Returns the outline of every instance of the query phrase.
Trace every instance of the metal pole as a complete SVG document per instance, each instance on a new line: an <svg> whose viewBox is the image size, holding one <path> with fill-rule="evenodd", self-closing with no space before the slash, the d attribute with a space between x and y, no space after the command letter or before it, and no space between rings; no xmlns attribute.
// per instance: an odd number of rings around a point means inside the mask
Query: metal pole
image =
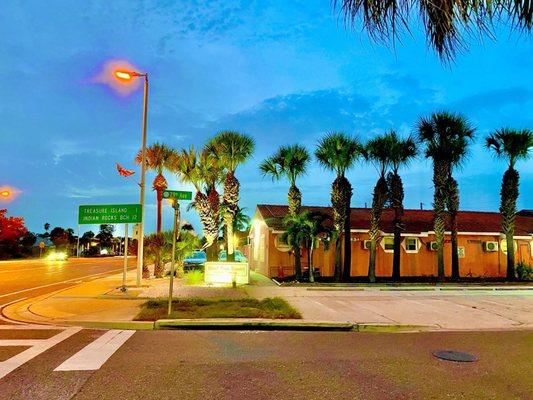
<svg viewBox="0 0 533 400"><path fill-rule="evenodd" d="M141 213L142 219L139 226L138 251L137 252L137 268L136 285L141 286L141 280L143 263L144 243L144 216L145 214L144 210L145 186L146 164L146 134L147 120L148 98L148 74L144 74L144 81L143 107L142 130L141 171L140 194Z"/></svg>
<svg viewBox="0 0 533 400"><path fill-rule="evenodd" d="M172 254L170 276L169 292L168 301L168 314L170 317L172 306L173 284L175 269L175 258L176 242L179 237L180 231L179 232L180 217L180 213L179 204L178 200L174 200L173 206L175 211L174 214L174 222L172 244Z"/></svg>
<svg viewBox="0 0 533 400"><path fill-rule="evenodd" d="M79 254L80 238L80 226L78 223L78 227L77 244L77 250L76 254L77 258L79 258Z"/></svg>
<svg viewBox="0 0 533 400"><path fill-rule="evenodd" d="M128 263L127 259L128 251L128 223L125 224L124 245L124 265L123 272L122 287L122 291L126 291L126 279Z"/></svg>

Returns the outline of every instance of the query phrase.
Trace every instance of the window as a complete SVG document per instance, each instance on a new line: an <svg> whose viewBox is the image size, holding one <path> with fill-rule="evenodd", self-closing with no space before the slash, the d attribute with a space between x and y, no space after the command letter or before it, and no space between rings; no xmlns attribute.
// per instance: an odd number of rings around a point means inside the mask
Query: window
<svg viewBox="0 0 533 400"><path fill-rule="evenodd" d="M402 244L402 248L403 247L406 253L418 253L418 252L420 248L420 242L418 238L416 237L407 237L403 240Z"/></svg>
<svg viewBox="0 0 533 400"><path fill-rule="evenodd" d="M382 241L382 246L385 251L393 251L394 249L394 238L392 237L384 237Z"/></svg>
<svg viewBox="0 0 533 400"><path fill-rule="evenodd" d="M408 251L417 251L418 249L418 240L415 238L406 238L405 241L405 249Z"/></svg>

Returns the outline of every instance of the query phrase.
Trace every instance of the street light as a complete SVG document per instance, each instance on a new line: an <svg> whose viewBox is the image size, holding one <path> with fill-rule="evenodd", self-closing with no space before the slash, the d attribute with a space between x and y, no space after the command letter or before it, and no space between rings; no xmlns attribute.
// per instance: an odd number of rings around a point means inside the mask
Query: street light
<svg viewBox="0 0 533 400"><path fill-rule="evenodd" d="M115 77L124 83L128 82L137 77L144 77L144 83L143 105L142 126L141 174L140 191L140 200L142 217L139 229L139 233L137 257L137 271L136 282L137 286L141 286L141 279L143 262L144 244L144 209L145 187L146 163L146 135L147 119L148 97L148 74L125 70L116 70L114 73Z"/></svg>

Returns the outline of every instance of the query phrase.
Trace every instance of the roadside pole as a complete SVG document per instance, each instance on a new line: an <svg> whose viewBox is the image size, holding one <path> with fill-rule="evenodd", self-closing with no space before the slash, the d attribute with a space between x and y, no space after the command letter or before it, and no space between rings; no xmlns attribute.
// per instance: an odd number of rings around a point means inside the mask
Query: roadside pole
<svg viewBox="0 0 533 400"><path fill-rule="evenodd" d="M77 258L79 258L79 254L80 238L80 226L78 223L77 245L77 249L76 254Z"/></svg>
<svg viewBox="0 0 533 400"><path fill-rule="evenodd" d="M127 259L128 253L128 223L126 223L125 225L124 232L125 230L124 237L124 266L123 270L122 289L121 289L124 293L126 290L126 279L128 263Z"/></svg>
<svg viewBox="0 0 533 400"><path fill-rule="evenodd" d="M179 227L180 223L180 215L179 202L177 199L173 199L172 205L174 209L174 221L172 243L172 253L170 275L169 293L168 302L168 315L170 316L172 308L173 282L175 271L175 262L176 242L179 237L180 231Z"/></svg>

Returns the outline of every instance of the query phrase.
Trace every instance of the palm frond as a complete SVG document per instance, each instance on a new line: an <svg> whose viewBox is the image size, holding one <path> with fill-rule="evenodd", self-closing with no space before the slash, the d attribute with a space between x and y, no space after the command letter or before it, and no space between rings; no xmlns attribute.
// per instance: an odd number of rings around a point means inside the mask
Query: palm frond
<svg viewBox="0 0 533 400"><path fill-rule="evenodd" d="M237 166L243 163L252 156L255 146L255 141L251 136L234 131L221 131L210 140L205 146L205 150L215 155L230 172L235 172Z"/></svg>
<svg viewBox="0 0 533 400"><path fill-rule="evenodd" d="M374 40L394 43L399 37L402 31L410 32L410 26L418 13L418 19L423 25L429 46L433 48L444 63L453 60L458 52L467 48L463 37L465 33L471 35L475 33L486 34L493 38L492 25L494 21L509 20L515 29L531 31L533 27L533 3L529 0L493 0L489 1L469 0L420 0L416 1L408 0L333 0L333 9L339 9L344 19L345 25L352 27L361 19L364 28Z"/></svg>
<svg viewBox="0 0 533 400"><path fill-rule="evenodd" d="M528 159L531 155L531 149L533 149L533 131L526 129L520 130L516 130L509 128L502 128L497 130L486 138L486 147L493 150L496 156L507 159L511 167L514 166L515 162L521 159Z"/></svg>
<svg viewBox="0 0 533 400"><path fill-rule="evenodd" d="M362 146L357 140L344 133L338 132L327 133L318 143L315 152L315 156L318 161L325 169L333 171L338 175L343 176L347 170L353 166L356 161L362 154Z"/></svg>

